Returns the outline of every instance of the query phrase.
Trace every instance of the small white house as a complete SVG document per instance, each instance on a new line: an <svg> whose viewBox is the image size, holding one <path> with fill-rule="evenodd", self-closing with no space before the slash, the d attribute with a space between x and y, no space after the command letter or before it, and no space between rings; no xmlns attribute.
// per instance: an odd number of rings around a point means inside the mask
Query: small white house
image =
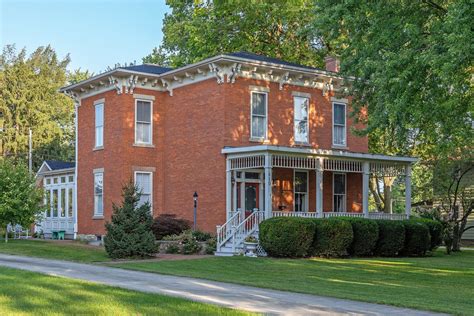
<svg viewBox="0 0 474 316"><path fill-rule="evenodd" d="M45 238L49 238L63 236L67 239L75 239L77 232L76 190L75 181L75 162L69 162L45 160L37 173L37 177L39 184L44 188L44 202L46 206L46 210L43 215L40 221L36 223L35 229L38 233L43 232Z"/></svg>

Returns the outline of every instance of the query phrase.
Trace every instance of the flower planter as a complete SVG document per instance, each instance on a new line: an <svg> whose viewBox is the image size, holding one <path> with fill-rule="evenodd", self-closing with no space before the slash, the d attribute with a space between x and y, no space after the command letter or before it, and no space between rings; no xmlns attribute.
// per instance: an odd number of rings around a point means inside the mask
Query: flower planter
<svg viewBox="0 0 474 316"><path fill-rule="evenodd" d="M256 250L258 243L254 242L244 242L245 252L245 256L250 257L257 257Z"/></svg>

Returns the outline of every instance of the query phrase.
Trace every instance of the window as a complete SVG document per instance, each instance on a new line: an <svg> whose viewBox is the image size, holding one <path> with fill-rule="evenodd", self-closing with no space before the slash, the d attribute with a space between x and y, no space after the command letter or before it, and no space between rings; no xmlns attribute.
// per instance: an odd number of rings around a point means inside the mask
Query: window
<svg viewBox="0 0 474 316"><path fill-rule="evenodd" d="M152 109L152 102L150 101L136 100L136 107L135 138L135 143L140 144L152 144L152 115L151 117Z"/></svg>
<svg viewBox="0 0 474 316"><path fill-rule="evenodd" d="M46 191L45 189L45 203L46 213L46 217L51 217L51 192L48 188Z"/></svg>
<svg viewBox="0 0 474 316"><path fill-rule="evenodd" d="M58 217L58 191L57 189L53 189L52 192L52 217Z"/></svg>
<svg viewBox="0 0 474 316"><path fill-rule="evenodd" d="M69 182L72 183L74 182L74 176L69 176L68 179Z"/></svg>
<svg viewBox="0 0 474 316"><path fill-rule="evenodd" d="M309 98L303 97L294 97L294 136L295 142L304 143L309 143L308 122Z"/></svg>
<svg viewBox="0 0 474 316"><path fill-rule="evenodd" d="M152 173L150 172L136 172L135 175L135 184L141 194L140 201L139 199L138 206L142 205L149 201L151 208L152 198Z"/></svg>
<svg viewBox="0 0 474 316"><path fill-rule="evenodd" d="M308 212L308 172L304 171L295 171L294 176L294 184L295 212Z"/></svg>
<svg viewBox="0 0 474 316"><path fill-rule="evenodd" d="M66 188L61 188L61 194L60 212L60 217L65 217L66 215Z"/></svg>
<svg viewBox="0 0 474 316"><path fill-rule="evenodd" d="M103 147L103 137L104 117L104 105L105 104L101 103L95 105L95 146L96 148Z"/></svg>
<svg viewBox="0 0 474 316"><path fill-rule="evenodd" d="M267 135L267 94L260 92L252 92L251 95L251 138L258 139L266 139Z"/></svg>
<svg viewBox="0 0 474 316"><path fill-rule="evenodd" d="M68 212L68 217L71 218L73 217L73 202L74 204L73 197L73 188L69 188L68 191L68 208L67 206Z"/></svg>
<svg viewBox="0 0 474 316"><path fill-rule="evenodd" d="M334 173L333 176L333 211L336 212L346 212L346 174L342 173Z"/></svg>
<svg viewBox="0 0 474 316"><path fill-rule="evenodd" d="M94 176L94 216L103 216L103 173L95 173Z"/></svg>
<svg viewBox="0 0 474 316"><path fill-rule="evenodd" d="M333 145L344 146L346 145L346 105L342 103L334 103L333 106Z"/></svg>

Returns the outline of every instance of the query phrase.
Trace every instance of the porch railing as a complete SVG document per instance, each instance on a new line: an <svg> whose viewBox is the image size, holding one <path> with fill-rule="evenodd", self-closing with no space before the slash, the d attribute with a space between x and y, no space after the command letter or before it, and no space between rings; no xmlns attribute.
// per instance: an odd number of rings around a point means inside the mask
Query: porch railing
<svg viewBox="0 0 474 316"><path fill-rule="evenodd" d="M364 215L363 213L353 212L323 212L323 216L324 218L337 217L364 217Z"/></svg>
<svg viewBox="0 0 474 316"><path fill-rule="evenodd" d="M397 220L402 220L407 219L407 215L405 214L395 214L376 212L369 212L369 218L374 219L378 219Z"/></svg>
<svg viewBox="0 0 474 316"><path fill-rule="evenodd" d="M232 250L235 254L235 249L237 245L241 244L246 238L252 234L257 230L259 225L265 218L265 211L254 211L237 226L233 233L232 244Z"/></svg>
<svg viewBox="0 0 474 316"><path fill-rule="evenodd" d="M275 217L297 217L312 218L316 218L318 217L316 212L289 212L275 211L277 212L272 212L272 216Z"/></svg>
<svg viewBox="0 0 474 316"><path fill-rule="evenodd" d="M232 237L236 227L241 223L241 212L237 211L238 212L235 212L225 224L217 226L217 250L221 247Z"/></svg>

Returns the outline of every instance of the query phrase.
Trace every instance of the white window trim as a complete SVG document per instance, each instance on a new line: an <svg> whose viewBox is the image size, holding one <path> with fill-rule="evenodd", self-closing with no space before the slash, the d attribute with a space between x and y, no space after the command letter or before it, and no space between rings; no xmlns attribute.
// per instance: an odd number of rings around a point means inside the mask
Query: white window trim
<svg viewBox="0 0 474 316"><path fill-rule="evenodd" d="M144 174L149 174L150 176L150 211L152 215L153 213L153 172L149 171L144 171L136 170L138 171L134 171L134 184L136 187L137 181L136 183L137 173Z"/></svg>
<svg viewBox="0 0 474 316"><path fill-rule="evenodd" d="M347 146L347 103L341 102L332 102L332 146L342 148L346 148ZM335 109L335 104L345 105L344 106L344 144L337 144L334 142L335 138L335 131L334 133L335 127L334 119Z"/></svg>
<svg viewBox="0 0 474 316"><path fill-rule="evenodd" d="M134 145L137 146L153 146L153 100L148 99L144 98L136 98L135 101L135 107L134 128ZM144 102L150 103L150 142L138 142L137 139L137 105L139 101Z"/></svg>
<svg viewBox="0 0 474 316"><path fill-rule="evenodd" d="M310 104L310 98L306 96L304 96L293 94L293 122L294 127L293 131L294 135L294 140L295 144L309 145L310 141L309 142L310 130L309 120ZM297 98L302 99L307 99L308 101L307 115L306 119L307 129L306 141L297 141L296 138L296 131L297 127L296 120L296 100ZM299 120L302 121L304 120Z"/></svg>
<svg viewBox="0 0 474 316"><path fill-rule="evenodd" d="M344 208L342 212L347 212L347 173L341 172L333 172L332 175L332 212L336 212L334 202L335 191L335 187L334 183L335 183L334 179L336 174L343 175L344 175L344 186L345 184L344 191L345 191L344 196Z"/></svg>
<svg viewBox="0 0 474 316"><path fill-rule="evenodd" d="M94 103L94 133L95 131L94 137L95 135L94 144L94 150L101 149L105 148L104 147L104 143L105 123L105 104L101 98L100 102ZM102 106L102 123L101 128L102 126L102 144L100 145L97 144L97 128L100 127L96 125L97 115L97 108L98 106Z"/></svg>
<svg viewBox="0 0 474 316"><path fill-rule="evenodd" d="M101 167L98 171L94 171L93 174L93 190L94 204L93 209L94 207L93 214L93 218L103 218L104 216L104 212L105 198L104 200L105 194L105 181L104 172L102 168ZM101 214L97 213L97 211L95 207L95 195L96 197L95 188L95 178L97 174L101 174L102 176L102 212Z"/></svg>
<svg viewBox="0 0 474 316"><path fill-rule="evenodd" d="M296 189L295 182L296 176L296 172L306 173L306 193L305 200L306 210L303 210L303 212L309 212L309 174L308 170L297 169L293 169L293 212L296 212L295 206L296 198L296 193L305 193L303 192L296 192L295 187Z"/></svg>
<svg viewBox="0 0 474 316"><path fill-rule="evenodd" d="M254 88L250 91L250 140L253 141L260 141L258 142L267 141L268 139L268 91L258 90ZM262 137L257 137L253 136L253 116L252 108L253 96L254 92L256 94L264 94L265 96L265 123L264 136Z"/></svg>

